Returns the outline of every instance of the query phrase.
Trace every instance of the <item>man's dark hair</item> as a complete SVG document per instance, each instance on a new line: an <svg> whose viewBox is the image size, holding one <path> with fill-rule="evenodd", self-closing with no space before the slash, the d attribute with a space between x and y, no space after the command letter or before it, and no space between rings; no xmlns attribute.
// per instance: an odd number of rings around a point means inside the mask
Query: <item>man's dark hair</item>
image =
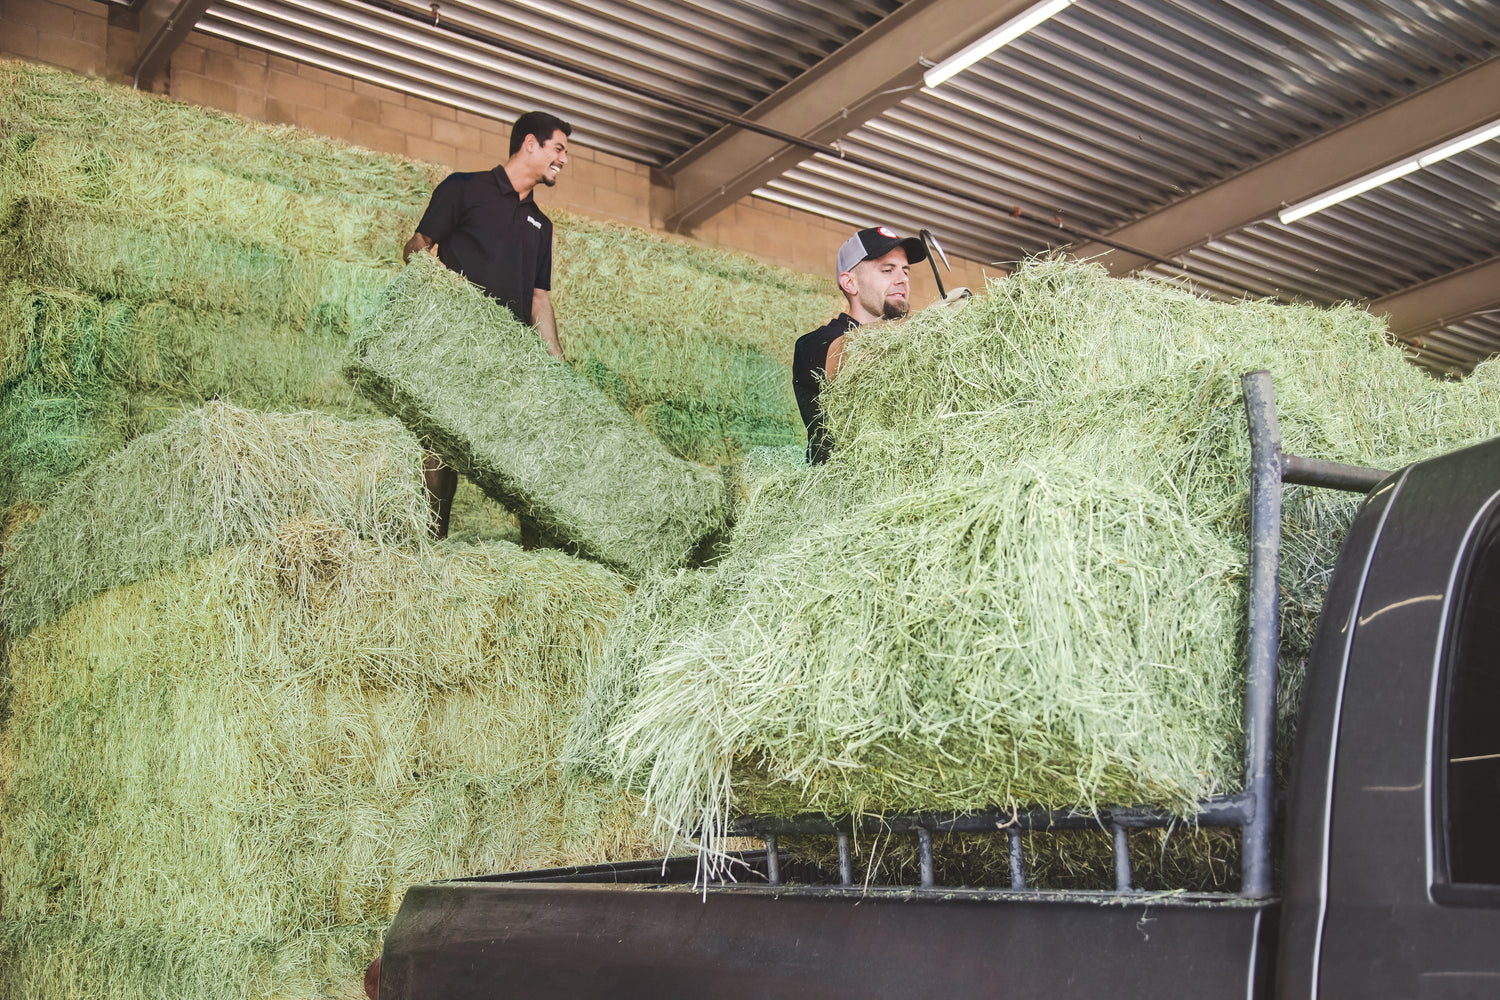
<svg viewBox="0 0 1500 1000"><path fill-rule="evenodd" d="M510 141L510 155L516 154L524 143L525 136L532 135L536 137L538 144L545 144L558 131L570 137L572 129L571 125L555 115L541 111L531 111L520 116L513 125Z"/></svg>

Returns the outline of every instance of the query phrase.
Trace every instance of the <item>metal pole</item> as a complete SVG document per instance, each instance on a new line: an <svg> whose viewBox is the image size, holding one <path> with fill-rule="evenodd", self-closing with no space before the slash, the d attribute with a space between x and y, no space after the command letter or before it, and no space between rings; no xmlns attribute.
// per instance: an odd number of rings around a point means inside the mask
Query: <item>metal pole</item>
<svg viewBox="0 0 1500 1000"><path fill-rule="evenodd" d="M770 834L765 837L767 856L767 865L768 883L773 886L782 884L779 851L776 835Z"/></svg>
<svg viewBox="0 0 1500 1000"><path fill-rule="evenodd" d="M1009 831L1010 865L1011 871L1011 889L1027 889L1024 860L1022 834L1018 828L1012 827Z"/></svg>
<svg viewBox="0 0 1500 1000"><path fill-rule="evenodd" d="M1127 827L1115 823L1112 828L1115 871L1117 892L1132 892L1132 875L1129 851L1129 832Z"/></svg>
<svg viewBox="0 0 1500 1000"><path fill-rule="evenodd" d="M1257 898L1270 895L1273 817L1273 772L1279 632L1278 587L1282 489L1282 451L1272 380L1267 370L1242 374L1242 385L1249 426L1251 453L1249 597L1245 718L1245 788L1253 808L1242 830L1242 896Z"/></svg>

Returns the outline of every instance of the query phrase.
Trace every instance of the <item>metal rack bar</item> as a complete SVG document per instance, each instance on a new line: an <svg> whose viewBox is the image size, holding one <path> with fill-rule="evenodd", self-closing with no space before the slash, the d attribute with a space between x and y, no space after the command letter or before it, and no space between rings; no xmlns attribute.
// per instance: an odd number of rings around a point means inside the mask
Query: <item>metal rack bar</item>
<svg viewBox="0 0 1500 1000"><path fill-rule="evenodd" d="M1123 893L1132 891L1132 877L1129 850L1129 828L1115 823L1112 827L1115 871L1116 877L1116 891Z"/></svg>
<svg viewBox="0 0 1500 1000"><path fill-rule="evenodd" d="M1270 373L1264 370L1244 374L1241 380L1249 426L1251 452L1249 597L1245 715L1245 790L1252 806L1243 826L1241 895L1259 898L1270 894L1273 818L1273 763L1276 711L1275 700L1278 664L1279 611L1279 579L1282 465L1279 428Z"/></svg>
<svg viewBox="0 0 1500 1000"><path fill-rule="evenodd" d="M1018 829L1012 827L1009 831L1010 864L1011 874L1011 888L1018 890L1027 889L1023 849L1023 833Z"/></svg>

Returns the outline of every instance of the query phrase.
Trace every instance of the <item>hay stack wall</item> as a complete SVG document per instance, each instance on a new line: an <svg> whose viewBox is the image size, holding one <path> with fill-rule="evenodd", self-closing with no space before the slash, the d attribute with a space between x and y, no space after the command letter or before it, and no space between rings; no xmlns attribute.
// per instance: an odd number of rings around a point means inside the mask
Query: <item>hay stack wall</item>
<svg viewBox="0 0 1500 1000"><path fill-rule="evenodd" d="M47 512L10 526L3 553L8 682L0 827L0 991L13 996L68 996L101 955L128 941L128 960L103 971L95 987L112 996L317 996L356 981L408 884L446 876L660 854L638 802L600 783L564 779L555 757L586 683L584 666L626 598L626 583L605 568L555 552L528 554L509 544L429 546L417 440L391 421L348 422L317 414L269 415L216 404L135 441L70 482ZM215 951L257 959L212 970Z"/></svg>
<svg viewBox="0 0 1500 1000"><path fill-rule="evenodd" d="M660 853L635 800L597 782L563 779L554 761L590 663L629 589L611 571L555 553L525 555L503 543L428 545L419 537L423 505L411 436L378 419L340 374L352 329L399 270L399 249L443 171L24 63L0 63L0 504L5 506L6 699L0 799L0 995L38 997L307 997L351 993L407 883L447 875ZM560 331L575 367L680 457L705 463L732 460L747 446L801 441L787 368L792 340L835 312L830 284L640 231L560 215L556 258ZM456 534L474 539L509 534L504 510L484 499L456 518ZM344 437L303 434L350 417Z"/></svg>
<svg viewBox="0 0 1500 1000"><path fill-rule="evenodd" d="M314 408L343 415L374 412L350 392L338 369L350 334L399 267L400 248L445 169L348 147L291 128L267 125L27 64L0 60L0 244L5 245L0 338L0 503L43 499L57 482L138 434L161 427L172 413L215 397L264 408ZM709 464L736 461L747 446L797 443L803 437L789 378L791 343L837 311L832 283L643 231L556 213L555 287L561 337L570 362L682 458Z"/></svg>
<svg viewBox="0 0 1500 1000"><path fill-rule="evenodd" d="M639 789L674 828L714 830L728 812L789 814L1149 804L1188 811L1197 800L1239 789L1248 457L1239 374L1266 367L1275 375L1284 444L1291 453L1390 468L1496 434L1493 362L1462 384L1434 381L1385 342L1383 325L1362 311L1209 302L1157 283L1111 279L1096 267L1041 260L1024 266L966 306L862 330L824 402L837 449L826 467L800 469L771 453L745 476L746 501L727 558L717 566L655 583L613 631L569 754ZM1294 694L1328 576L1357 498L1293 487L1286 501L1282 670Z"/></svg>

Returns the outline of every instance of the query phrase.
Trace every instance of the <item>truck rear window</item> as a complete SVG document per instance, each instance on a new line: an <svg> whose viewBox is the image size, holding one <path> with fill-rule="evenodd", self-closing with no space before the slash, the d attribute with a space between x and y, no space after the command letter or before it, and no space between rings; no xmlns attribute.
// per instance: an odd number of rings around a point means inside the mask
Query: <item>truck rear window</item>
<svg viewBox="0 0 1500 1000"><path fill-rule="evenodd" d="M1449 880L1458 884L1500 884L1500 736L1500 515L1492 509L1463 577L1451 637L1446 706L1446 767L1441 814L1446 820L1446 855Z"/></svg>

